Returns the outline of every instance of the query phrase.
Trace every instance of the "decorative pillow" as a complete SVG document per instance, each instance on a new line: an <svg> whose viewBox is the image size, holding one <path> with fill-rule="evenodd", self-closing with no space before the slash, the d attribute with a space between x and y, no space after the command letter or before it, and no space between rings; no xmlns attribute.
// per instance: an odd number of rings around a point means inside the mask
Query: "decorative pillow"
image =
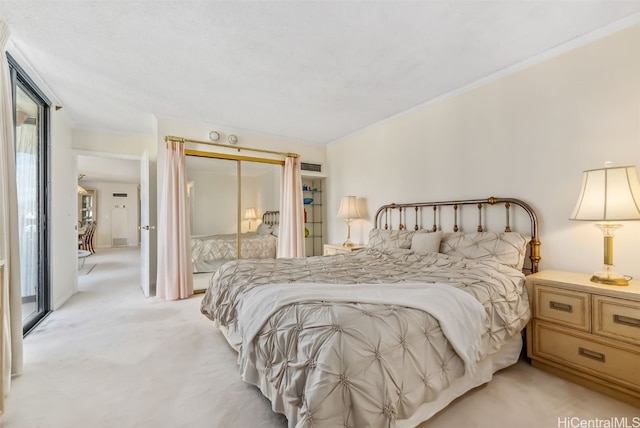
<svg viewBox="0 0 640 428"><path fill-rule="evenodd" d="M277 224L272 226L271 233L273 236L278 237L279 235L279 225Z"/></svg>
<svg viewBox="0 0 640 428"><path fill-rule="evenodd" d="M272 226L264 223L262 223L257 227L256 232L256 234L261 235L267 235L272 233Z"/></svg>
<svg viewBox="0 0 640 428"><path fill-rule="evenodd" d="M385 250L399 248L407 249L411 248L412 237L415 233L414 231L398 230L372 229L369 234L369 241L367 245L368 248L380 250L380 251Z"/></svg>
<svg viewBox="0 0 640 428"><path fill-rule="evenodd" d="M526 254L527 245L531 238L528 236L513 232L493 233L495 232L482 232L466 233L459 232L455 233L448 233L443 235L440 247L440 253L463 257L476 260L492 260L519 270L522 270Z"/></svg>
<svg viewBox="0 0 640 428"><path fill-rule="evenodd" d="M438 231L434 232L423 233L425 232L416 233L413 235L411 243L411 249L416 253L421 255L429 253L439 253L440 245L442 237L442 232Z"/></svg>

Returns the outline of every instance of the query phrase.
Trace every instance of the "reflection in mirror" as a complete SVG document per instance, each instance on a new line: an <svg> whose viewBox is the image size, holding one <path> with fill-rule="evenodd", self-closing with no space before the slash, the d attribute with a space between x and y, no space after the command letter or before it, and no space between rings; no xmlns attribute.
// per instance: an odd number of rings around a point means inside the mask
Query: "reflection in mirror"
<svg viewBox="0 0 640 428"><path fill-rule="evenodd" d="M213 272L228 261L240 258L275 258L277 251L277 216L270 216L266 225L263 214L268 211L279 211L281 165L211 158L187 155L187 178L189 185L189 200L192 241L192 260L195 273ZM253 208L256 218L245 218L248 208Z"/></svg>

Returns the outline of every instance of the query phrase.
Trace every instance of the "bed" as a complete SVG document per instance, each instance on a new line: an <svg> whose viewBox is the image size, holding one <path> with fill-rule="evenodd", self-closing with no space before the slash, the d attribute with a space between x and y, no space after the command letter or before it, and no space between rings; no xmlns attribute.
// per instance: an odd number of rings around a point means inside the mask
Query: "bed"
<svg viewBox="0 0 640 428"><path fill-rule="evenodd" d="M199 273L214 272L226 262L238 259L238 234L219 234L217 235L207 235L191 236L191 242L193 273ZM257 227L256 232L243 233L241 237L240 248L241 259L252 259L275 258L277 253L277 240L279 220L279 211L267 211L263 214L261 224Z"/></svg>
<svg viewBox="0 0 640 428"><path fill-rule="evenodd" d="M270 401L274 411L285 414L290 427L398 427L419 425L467 391L491 380L493 373L518 361L522 346L522 331L530 316L523 271L536 272L541 255L535 212L524 202L506 197L477 200L385 205L378 210L366 249L346 254L299 259L241 260L225 265L213 275L200 307L203 314L215 322L237 353L241 379L258 387ZM506 207L506 225L498 232L488 232L486 225L497 219L484 212L497 206ZM514 206L523 212L528 226L524 233L511 232ZM473 232L462 231L463 212L479 219ZM444 209L452 211L450 230L443 218Z"/></svg>

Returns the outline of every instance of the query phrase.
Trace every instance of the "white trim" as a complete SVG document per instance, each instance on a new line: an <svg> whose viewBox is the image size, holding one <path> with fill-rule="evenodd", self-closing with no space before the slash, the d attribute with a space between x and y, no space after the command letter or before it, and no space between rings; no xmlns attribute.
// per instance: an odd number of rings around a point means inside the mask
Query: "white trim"
<svg viewBox="0 0 640 428"><path fill-rule="evenodd" d="M15 42L13 38L10 38L7 45L7 49L6 49L22 68L28 76L47 97L51 101L53 105L57 105L61 106L63 105L55 93L51 88L44 80L32 65Z"/></svg>

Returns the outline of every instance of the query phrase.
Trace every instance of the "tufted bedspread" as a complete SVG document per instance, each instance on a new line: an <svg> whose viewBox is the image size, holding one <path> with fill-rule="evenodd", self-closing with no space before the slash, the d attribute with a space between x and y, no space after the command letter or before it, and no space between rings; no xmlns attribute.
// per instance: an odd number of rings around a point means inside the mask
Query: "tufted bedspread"
<svg viewBox="0 0 640 428"><path fill-rule="evenodd" d="M191 241L192 257L192 261L194 272L212 272L216 270L225 262L237 259L237 234L223 234L221 235L212 235L192 237ZM242 233L241 248L242 259L276 258L277 249L277 237L271 234Z"/></svg>
<svg viewBox="0 0 640 428"><path fill-rule="evenodd" d="M284 306L271 316L254 340L255 355L241 368L245 381L257 385L272 402L273 409L286 415L291 427L394 427L397 421L409 420L422 404L433 401L457 379L465 376L465 365L444 335L437 320L429 314L418 309L386 304L311 301ZM482 357L492 356L523 329L530 316L523 274L515 269L490 261L476 261L440 254L417 255L408 250L397 249L382 252L370 249L342 255L298 259L242 260L225 264L213 277L201 305L202 313L219 324L230 342L242 355L237 316L244 292L264 284L295 283L386 284L402 294L402 283L438 283L443 286L454 286L470 294L481 303L487 313L481 347Z"/></svg>

